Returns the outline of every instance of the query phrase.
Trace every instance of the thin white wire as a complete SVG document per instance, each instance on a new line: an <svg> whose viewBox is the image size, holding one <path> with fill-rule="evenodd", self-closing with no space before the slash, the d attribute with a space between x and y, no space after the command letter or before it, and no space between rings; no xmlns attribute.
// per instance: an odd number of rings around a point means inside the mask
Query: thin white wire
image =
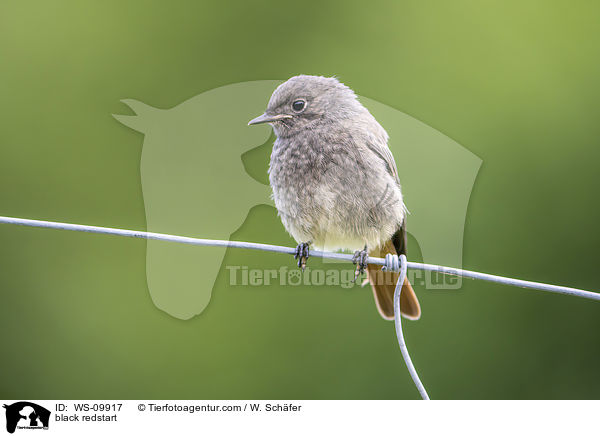
<svg viewBox="0 0 600 436"><path fill-rule="evenodd" d="M429 397L424 386L419 377L410 357L404 338L401 324L400 301L400 297L407 270L407 260L405 255L401 254L399 257L400 263L400 274L396 286L394 296L394 316L396 333L400 349L410 375L418 390L423 400L429 400Z"/></svg>
<svg viewBox="0 0 600 436"><path fill-rule="evenodd" d="M407 262L409 268L431 271L448 275L453 275L492 282L512 286L539 290L575 296L596 300L600 300L600 293L587 291L575 288L548 284L505 277L455 268L436 265L411 262Z"/></svg>
<svg viewBox="0 0 600 436"><path fill-rule="evenodd" d="M265 244L236 241L202 239L165 234L103 227L9 217L0 216L0 223L75 231L113 235L154 240L158 240L202 246L211 246L230 247L250 249L288 254L295 254L295 248ZM408 268L432 271L443 274L454 275L508 285L576 296L600 301L600 293L592 292L574 288L541 283L510 278L449 267L412 262L407 262ZM336 253L311 250L311 256L339 260L352 261L352 255L348 254ZM389 262L382 258L368 257L367 263L384 266L388 266Z"/></svg>
<svg viewBox="0 0 600 436"><path fill-rule="evenodd" d="M395 289L394 300L395 325L399 346L409 372L422 398L428 400L428 394L419 378L411 359L402 333L400 309L400 295L403 282L408 268L418 269L488 281L508 285L542 290L596 300L600 300L600 293L591 292L573 288L533 282L442 266L412 262L407 261L405 255L395 256L387 255L386 259L369 257L366 263L379 265L390 270L396 270L400 267L400 276ZM0 223L12 224L25 226L114 235L127 237L166 241L193 245L231 247L251 249L289 254L295 254L295 248L265 244L236 241L202 239L157 233L84 225L0 216ZM311 255L315 257L352 261L353 255L312 250Z"/></svg>

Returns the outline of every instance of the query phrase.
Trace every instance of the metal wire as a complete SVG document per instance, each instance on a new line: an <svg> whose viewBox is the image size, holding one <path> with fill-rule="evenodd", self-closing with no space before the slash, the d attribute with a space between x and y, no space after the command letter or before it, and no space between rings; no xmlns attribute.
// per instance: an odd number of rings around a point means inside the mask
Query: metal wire
<svg viewBox="0 0 600 436"><path fill-rule="evenodd" d="M400 349L410 375L418 390L423 400L429 400L429 397L424 386L419 377L410 357L403 335L401 323L400 302L400 297L407 270L407 261L406 256L403 254L399 256L400 268L400 274L396 286L394 296L394 316L396 333Z"/></svg>
<svg viewBox="0 0 600 436"><path fill-rule="evenodd" d="M395 288L394 301L395 325L399 346L409 372L422 398L428 400L428 395L418 375L408 352L402 331L400 309L400 295L403 282L408 268L417 269L487 281L518 287L534 289L586 298L600 301L600 293L593 292L567 287L527 281L443 266L412 262L408 262L405 256L387 255L385 259L372 257L368 257L367 263L381 265L384 269L392 271L400 271L400 277ZM12 224L25 226L95 233L164 241L203 246L232 247L250 249L288 254L295 254L295 248L265 244L236 241L202 239L157 233L56 222L7 217L0 216L0 223ZM310 256L339 260L352 261L353 255L312 250Z"/></svg>
<svg viewBox="0 0 600 436"><path fill-rule="evenodd" d="M193 245L244 248L288 254L295 254L295 248L265 244L236 241L202 239L158 233L93 226L57 222L17 218L0 216L0 223L65 230L114 235L152 240L159 240ZM407 262L408 268L432 271L439 273L458 276L487 281L508 285L576 296L600 301L600 293L592 292L574 288L541 283L510 278L466 270L442 266L412 262ZM311 249L311 256L338 260L351 261L353 256L349 254L326 252ZM366 263L379 265L395 270L393 261L369 256Z"/></svg>

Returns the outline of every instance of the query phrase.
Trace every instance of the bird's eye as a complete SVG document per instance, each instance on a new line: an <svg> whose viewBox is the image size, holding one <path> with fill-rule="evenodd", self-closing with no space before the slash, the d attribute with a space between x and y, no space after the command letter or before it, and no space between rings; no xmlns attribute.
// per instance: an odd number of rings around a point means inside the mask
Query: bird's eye
<svg viewBox="0 0 600 436"><path fill-rule="evenodd" d="M292 109L296 112L300 112L304 109L306 105L306 101L301 99L297 99L299 100L295 100L292 104Z"/></svg>

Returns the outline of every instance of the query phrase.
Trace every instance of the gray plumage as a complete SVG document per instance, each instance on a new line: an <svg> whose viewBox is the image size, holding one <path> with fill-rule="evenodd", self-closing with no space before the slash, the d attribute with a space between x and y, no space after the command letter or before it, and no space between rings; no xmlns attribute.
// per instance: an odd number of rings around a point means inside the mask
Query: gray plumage
<svg viewBox="0 0 600 436"><path fill-rule="evenodd" d="M277 137L272 151L269 174L275 204L285 227L298 243L311 241L316 248L328 250L344 249L359 250L366 245L372 249L389 240L402 224L405 214L395 161L387 145L388 135L376 120L358 100L352 90L334 78L310 76L296 76L279 86L272 95L266 111L267 115L294 114L293 118L285 119L272 124ZM297 115L290 105L298 99L306 99L306 107Z"/></svg>
<svg viewBox="0 0 600 436"><path fill-rule="evenodd" d="M253 120L248 124L270 123L277 137L272 150L269 174L275 205L286 229L298 243L309 243L318 249L329 250L347 249L360 250L366 246L371 251L388 243L397 232L402 231L406 214L396 164L387 144L388 136L384 129L358 100L354 92L335 78L301 75L291 78L279 86L271 96L265 114Z"/></svg>

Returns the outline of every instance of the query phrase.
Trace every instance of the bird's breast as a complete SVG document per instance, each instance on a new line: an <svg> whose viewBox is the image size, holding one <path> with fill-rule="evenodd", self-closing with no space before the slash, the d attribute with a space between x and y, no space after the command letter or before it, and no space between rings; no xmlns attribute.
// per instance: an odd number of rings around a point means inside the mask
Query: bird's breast
<svg viewBox="0 0 600 436"><path fill-rule="evenodd" d="M322 140L299 138L277 138L273 148L269 171L269 176L275 204L284 225L290 234L299 242L324 240L355 241L364 246L364 240L375 241L385 227L386 234L398 226L402 219L403 208L400 190L395 181L384 169L383 165L363 154L360 148L347 141L328 141L325 136ZM343 248L349 244L340 242L330 246L338 245ZM382 202L392 205L385 208Z"/></svg>

